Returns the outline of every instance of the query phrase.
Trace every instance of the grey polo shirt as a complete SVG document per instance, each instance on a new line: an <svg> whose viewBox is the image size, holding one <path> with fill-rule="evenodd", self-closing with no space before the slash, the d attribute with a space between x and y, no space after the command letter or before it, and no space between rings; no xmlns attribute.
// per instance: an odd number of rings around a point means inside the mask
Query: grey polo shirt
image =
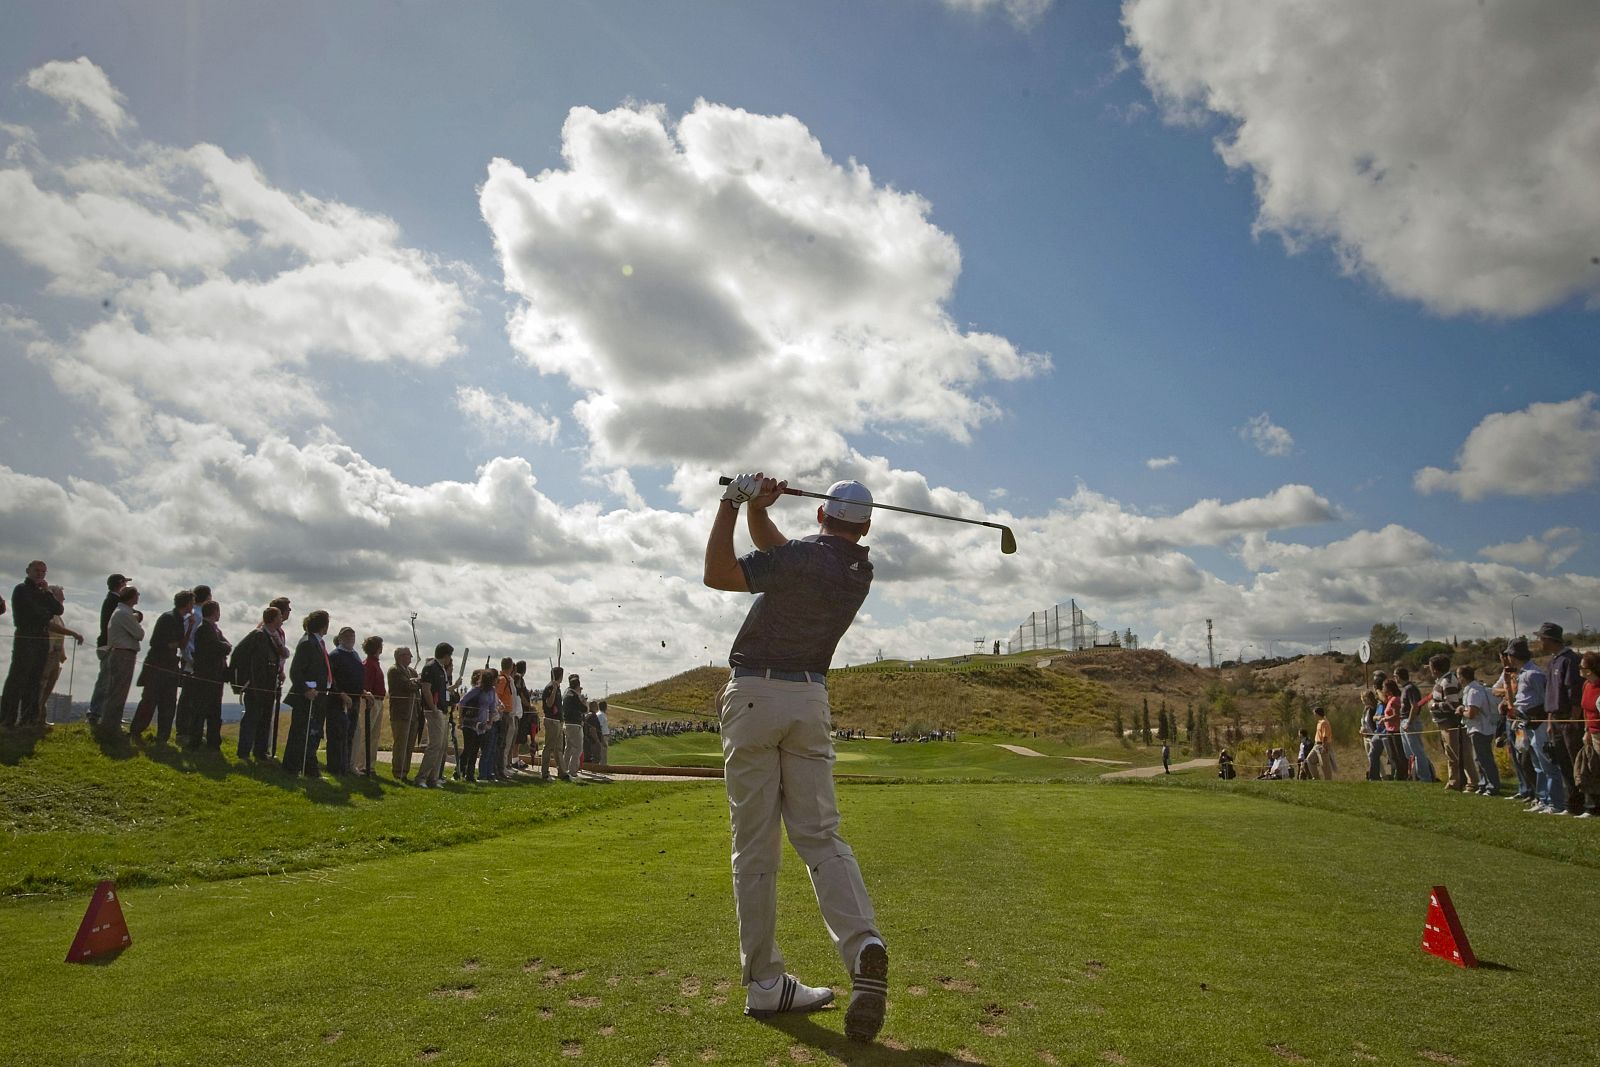
<svg viewBox="0 0 1600 1067"><path fill-rule="evenodd" d="M853 621L870 588L873 572L866 546L829 534L817 534L763 551L752 552L738 561L750 591L758 594L732 646L729 659L730 666L824 673L829 669L836 646Z"/></svg>

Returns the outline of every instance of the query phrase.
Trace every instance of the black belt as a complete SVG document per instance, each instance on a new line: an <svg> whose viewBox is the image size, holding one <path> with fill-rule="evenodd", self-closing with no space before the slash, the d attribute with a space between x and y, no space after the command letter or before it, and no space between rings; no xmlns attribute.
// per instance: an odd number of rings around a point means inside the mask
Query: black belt
<svg viewBox="0 0 1600 1067"><path fill-rule="evenodd" d="M742 667L734 667L731 672L732 678L758 677L776 680L826 685L826 673L802 671L788 671L773 669Z"/></svg>

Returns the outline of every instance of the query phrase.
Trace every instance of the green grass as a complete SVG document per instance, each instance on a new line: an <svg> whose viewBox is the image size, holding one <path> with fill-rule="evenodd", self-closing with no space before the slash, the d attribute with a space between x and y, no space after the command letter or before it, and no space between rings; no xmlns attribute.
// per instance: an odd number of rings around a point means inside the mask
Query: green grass
<svg viewBox="0 0 1600 1067"><path fill-rule="evenodd" d="M1051 780L1088 781L1120 767L1061 758L1069 755L1126 761L1126 766L1159 763L1159 748L1105 746L1077 746L1058 741L1010 736L963 736L957 742L897 743L874 739L836 742L837 775L868 775L899 779L929 779L945 781ZM612 746L609 757L617 764L651 766L716 767L723 763L718 734L693 732L671 736L648 736L619 741ZM1048 758L1022 756L998 747L998 741L1049 754Z"/></svg>
<svg viewBox="0 0 1600 1067"><path fill-rule="evenodd" d="M384 767L375 778L291 779L276 768L241 763L224 754L186 754L172 748L115 746L107 757L82 726L61 726L34 750L10 737L0 747L0 894L55 893L92 887L100 878L111 877L124 886L145 886L310 870L382 856L442 848L501 835L536 823L638 802L671 787L646 785L629 791L529 782L473 786L448 783L442 792L397 785Z"/></svg>
<svg viewBox="0 0 1600 1067"><path fill-rule="evenodd" d="M886 1043L862 1051L842 1042L840 1011L765 1026L741 1018L724 799L715 784L685 784L640 803L579 813L483 842L306 873L125 892L133 947L103 967L62 964L83 901L45 900L0 904L0 1047L26 1051L29 1064L303 1062L347 1064L672 1063L844 1062L861 1064L988 1063L1578 1063L1590 1060L1599 1013L1585 976L1593 941L1573 934L1600 903L1591 870L1444 834L1212 790L1037 784L844 786L840 802L894 955ZM790 858L781 879L781 940L797 973L815 982L843 983L800 865ZM1417 949L1429 884L1449 884L1479 956L1497 966L1463 972ZM1498 1026L1508 1008L1532 1010L1524 1025ZM1511 823L1517 814L1489 810L1472 818ZM1550 907L1528 907L1530 888Z"/></svg>

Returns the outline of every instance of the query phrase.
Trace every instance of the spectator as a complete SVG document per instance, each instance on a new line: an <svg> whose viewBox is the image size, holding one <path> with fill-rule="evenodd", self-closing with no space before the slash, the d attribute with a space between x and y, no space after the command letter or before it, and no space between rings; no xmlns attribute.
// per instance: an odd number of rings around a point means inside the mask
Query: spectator
<svg viewBox="0 0 1600 1067"><path fill-rule="evenodd" d="M281 619L278 608L270 606L263 610L260 623L247 634L234 649L230 664L231 680L236 692L240 695L244 710L240 724L237 753L238 758L261 762L271 760L270 741L271 719L275 713L278 685L283 666L279 640L274 631L281 635Z"/></svg>
<svg viewBox="0 0 1600 1067"><path fill-rule="evenodd" d="M1577 815L1583 811L1583 799L1575 787L1573 757L1582 747L1584 730L1582 721L1581 704L1583 682L1579 672L1579 656L1567 644L1562 626L1547 621L1539 627L1538 634L1542 653L1551 657L1547 666L1546 709L1555 763L1562 778L1568 814Z"/></svg>
<svg viewBox="0 0 1600 1067"><path fill-rule="evenodd" d="M338 632L333 649L329 651L329 661L332 674L332 689L337 696L328 708L326 733L327 765L333 773L350 773L354 768L354 755L351 744L355 734L355 725L364 710L365 667L355 649L355 630L345 626Z"/></svg>
<svg viewBox="0 0 1600 1067"><path fill-rule="evenodd" d="M1493 742L1499 728L1500 715L1487 688L1477 681L1475 667L1463 664L1456 672L1461 687L1464 728L1470 741L1473 757L1478 770L1478 794L1488 796L1498 796L1500 785L1498 766L1495 759Z"/></svg>
<svg viewBox="0 0 1600 1067"><path fill-rule="evenodd" d="M494 758L491 762L496 780L506 780L509 775L511 754L520 702L515 689L515 662L506 656L501 662L496 684L497 716L494 738Z"/></svg>
<svg viewBox="0 0 1600 1067"><path fill-rule="evenodd" d="M561 667L551 667L550 672L550 681L541 691L540 701L544 722L545 742L541 764L541 780L549 781L550 769L553 759L558 773L562 771L564 734L561 717L561 682L565 674Z"/></svg>
<svg viewBox="0 0 1600 1067"><path fill-rule="evenodd" d="M420 694L426 729L426 747L416 778L417 784L422 787L435 788L442 786L442 776L447 747L447 727L453 735L454 726L449 716L449 703L453 663L453 646L448 643L441 643L436 646L434 654L424 665L420 675L422 686ZM458 755L456 772L458 776L463 772Z"/></svg>
<svg viewBox="0 0 1600 1067"><path fill-rule="evenodd" d="M202 607L202 622L193 635L192 675L185 683L178 711L178 733L180 741L192 751L203 746L212 750L221 750L221 703L231 645L219 628L220 605L209 598Z"/></svg>
<svg viewBox="0 0 1600 1067"><path fill-rule="evenodd" d="M329 706L333 700L331 659L325 643L330 620L327 611L317 610L307 615L302 624L303 634L295 648L288 672L288 682L285 702L291 708L291 720L284 751L284 770L291 775L320 776L316 754L328 719L339 715L339 708ZM338 766L332 762L330 749L330 769Z"/></svg>
<svg viewBox="0 0 1600 1067"><path fill-rule="evenodd" d="M1383 684L1383 712L1382 716L1383 734L1387 755L1394 770L1394 781L1408 780L1411 776L1408 756L1402 740L1403 716L1403 693L1398 678L1390 677Z"/></svg>
<svg viewBox="0 0 1600 1067"><path fill-rule="evenodd" d="M141 696L129 729L133 742L142 742L144 732L154 717L156 724L156 744L166 744L169 739L177 706L182 650L194 599L193 591L181 590L173 596L173 609L159 616L154 623L137 683L141 686Z"/></svg>
<svg viewBox="0 0 1600 1067"><path fill-rule="evenodd" d="M106 629L106 651L95 690L101 694L101 716L93 728L103 738L120 736L127 697L133 680L138 650L144 638L143 615L137 609L139 594L137 588L124 582L118 594L118 605L109 618Z"/></svg>
<svg viewBox="0 0 1600 1067"><path fill-rule="evenodd" d="M1565 784L1555 760L1546 701L1547 675L1534 663L1526 639L1516 637L1506 651L1517 668L1514 708L1518 718L1525 726L1535 771L1534 803L1526 810L1534 813L1567 815Z"/></svg>
<svg viewBox="0 0 1600 1067"><path fill-rule="evenodd" d="M498 680L497 672L490 668L473 672L471 686L459 703L463 742L459 768L466 783L475 783L478 779L477 771L484 739L491 735L497 704L494 690Z"/></svg>
<svg viewBox="0 0 1600 1067"><path fill-rule="evenodd" d="M107 580L107 594L101 606L96 648L96 655L102 666L91 694L86 720L92 728L98 725L100 708L104 698L103 684L109 684L113 677L102 668L108 656L108 628L110 618L120 603L119 594L130 582L125 576L118 573L109 576ZM119 708L118 718L120 730L121 712Z"/></svg>
<svg viewBox="0 0 1600 1067"><path fill-rule="evenodd" d="M1334 754L1332 729L1324 708L1319 705L1312 708L1316 722L1312 739L1312 747L1306 759L1309 776L1316 779L1332 780L1337 770Z"/></svg>
<svg viewBox="0 0 1600 1067"><path fill-rule="evenodd" d="M72 637L80 646L85 639L82 634L65 626L60 617L52 617L47 624L48 650L39 688L39 698L35 721L41 727L48 728L48 706L63 667L68 657L64 645L65 638ZM64 589L58 585L49 585L47 591L64 608Z"/></svg>
<svg viewBox="0 0 1600 1067"><path fill-rule="evenodd" d="M397 781L408 784L413 753L410 739L414 736L413 721L423 716L422 694L424 687L421 678L411 666L412 650L402 645L393 652L394 664L388 669L387 686L388 709L393 741L391 749L391 769ZM419 776L418 784L424 784Z"/></svg>
<svg viewBox="0 0 1600 1067"><path fill-rule="evenodd" d="M1535 796L1536 777L1529 743L1531 733L1527 723L1516 714L1515 703L1519 666L1515 660L1503 650L1500 656L1502 670L1493 691L1500 699L1501 727L1497 741L1506 745L1510 762L1518 781L1518 789L1510 799L1521 801L1532 801Z"/></svg>
<svg viewBox="0 0 1600 1067"><path fill-rule="evenodd" d="M591 767L595 766L598 760L599 732L599 723L596 702L591 702L584 715L583 728L584 745L583 750L582 764Z"/></svg>
<svg viewBox="0 0 1600 1067"><path fill-rule="evenodd" d="M380 659L385 644L380 636L372 635L362 642L363 662L363 690L361 714L357 717L355 739L353 747L356 754L357 769L371 777L375 774L382 723L383 702L387 694L384 669Z"/></svg>
<svg viewBox="0 0 1600 1067"><path fill-rule="evenodd" d="M529 762L520 758L521 746L526 739L530 745L529 751L530 761L534 750L531 738L537 734L537 717L532 696L526 685L526 661L518 661L514 664L513 689L517 697L518 713L514 735L512 741L508 768L523 770L529 769Z"/></svg>
<svg viewBox="0 0 1600 1067"><path fill-rule="evenodd" d="M203 605L212 599L212 589L205 585L196 585L193 590L194 600L189 617L186 621L185 642L181 658L184 672L192 671L195 651L195 641L197 633L203 623Z"/></svg>
<svg viewBox="0 0 1600 1067"><path fill-rule="evenodd" d="M1382 726L1379 709L1379 694L1370 688L1361 692L1363 708L1360 730L1365 747L1368 762L1366 780L1371 781L1383 780L1383 757L1386 747L1382 737Z"/></svg>
<svg viewBox="0 0 1600 1067"><path fill-rule="evenodd" d="M1584 733L1582 744L1575 759L1575 779L1583 798L1587 800L1589 806L1577 817L1590 818L1600 815L1600 653L1591 651L1583 654L1580 661L1580 670L1585 680L1581 699Z"/></svg>
<svg viewBox="0 0 1600 1067"><path fill-rule="evenodd" d="M1422 695L1420 690L1411 679L1409 669L1397 666L1393 676L1400 683L1402 720L1400 736L1404 755L1410 762L1411 774L1419 781L1429 783L1437 781L1431 760L1426 751L1422 729L1423 724L1421 716Z"/></svg>
<svg viewBox="0 0 1600 1067"><path fill-rule="evenodd" d="M607 716L608 701L603 697L598 703L596 714L598 722L598 753L596 761L597 768L608 766L609 750L611 731Z"/></svg>
<svg viewBox="0 0 1600 1067"><path fill-rule="evenodd" d="M48 592L47 563L35 559L27 565L24 580L14 588L11 606L15 630L11 664L0 697L0 729L33 727L39 703L39 692L48 654L48 632L50 620L62 613L64 605Z"/></svg>
<svg viewBox="0 0 1600 1067"><path fill-rule="evenodd" d="M577 781L582 755L584 717L587 711L587 701L583 694L579 675L573 674L568 677L568 687L562 698L561 710L563 739L563 760L560 776L561 780Z"/></svg>
<svg viewBox="0 0 1600 1067"><path fill-rule="evenodd" d="M1227 748L1223 748L1219 753L1218 760L1218 777L1224 780L1230 780L1236 778L1236 771L1233 757Z"/></svg>
<svg viewBox="0 0 1600 1067"><path fill-rule="evenodd" d="M1432 720L1440 730L1446 765L1446 789L1461 792L1467 788L1467 768L1466 743L1461 712L1462 706L1461 689L1457 674L1451 670L1451 658L1441 653L1431 656L1428 662L1428 670L1434 681L1429 709Z"/></svg>

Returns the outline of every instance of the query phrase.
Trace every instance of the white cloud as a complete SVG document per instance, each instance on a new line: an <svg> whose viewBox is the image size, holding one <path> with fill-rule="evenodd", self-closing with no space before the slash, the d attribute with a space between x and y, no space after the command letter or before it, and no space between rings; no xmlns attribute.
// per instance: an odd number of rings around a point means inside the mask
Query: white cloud
<svg viewBox="0 0 1600 1067"><path fill-rule="evenodd" d="M1249 419L1238 431L1241 437L1252 444L1264 455L1274 457L1282 457L1290 454L1294 445L1293 436L1283 427L1273 423L1268 413L1264 412Z"/></svg>
<svg viewBox="0 0 1600 1067"><path fill-rule="evenodd" d="M937 434L962 442L1000 411L978 391L985 379L1025 379L1050 365L995 335L960 330L945 309L961 266L955 241L927 221L927 201L875 183L865 165L835 163L795 117L758 115L701 101L674 126L658 107L571 110L563 129L564 167L530 176L506 160L493 161L479 201L501 257L506 287L522 300L509 325L514 346L542 372L561 374L586 395L574 412L591 439L591 462L605 468L642 464L693 464L707 468L770 464L801 474L849 461L848 435L870 429Z"/></svg>
<svg viewBox="0 0 1600 1067"><path fill-rule="evenodd" d="M1170 455L1163 457L1151 457L1144 462L1148 469L1155 470L1159 470L1169 468L1178 464L1180 459L1175 455Z"/></svg>
<svg viewBox="0 0 1600 1067"><path fill-rule="evenodd" d="M1584 0L1530 4L1520 0L1407 0L1351 0L1336 4L1263 4L1250 0L1125 0L1122 20L1149 87L1170 116L1181 121L1219 115L1228 123L1216 146L1226 165L1253 174L1259 207L1256 230L1279 234L1291 251L1328 240L1347 271L1370 277L1393 293L1445 314L1525 315L1579 296L1600 297L1600 273L1592 261L1600 216L1600 71L1600 5Z"/></svg>
<svg viewBox="0 0 1600 1067"><path fill-rule="evenodd" d="M456 406L487 438L506 437L518 440L554 443L559 433L560 419L545 417L527 405L501 394L493 394L477 386L458 386L455 395Z"/></svg>
<svg viewBox="0 0 1600 1067"><path fill-rule="evenodd" d="M66 105L69 116L76 120L84 110L109 131L115 133L131 123L123 108L124 95L111 84L104 71L84 56L72 61L52 61L30 71L26 78L27 86Z"/></svg>
<svg viewBox="0 0 1600 1067"><path fill-rule="evenodd" d="M1520 541L1488 546L1480 550L1480 555L1494 562L1536 570L1545 570L1558 568L1580 549L1583 543L1580 532L1574 527L1552 527L1540 536L1530 535Z"/></svg>
<svg viewBox="0 0 1600 1067"><path fill-rule="evenodd" d="M1431 465L1415 472L1414 487L1424 494L1451 491L1470 502L1495 494L1535 497L1560 494L1586 488L1594 483L1600 463L1600 411L1596 407L1597 395L1587 392L1571 400L1558 403L1535 403L1522 410L1487 415L1469 434L1455 458L1456 469L1448 471Z"/></svg>
<svg viewBox="0 0 1600 1067"><path fill-rule="evenodd" d="M0 245L45 273L48 289L87 308L65 337L39 337L28 348L64 393L96 406L103 415L86 429L120 453L151 435L157 409L255 434L328 416L328 404L306 377L314 359L435 365L462 351L456 334L467 313L466 295L452 268L402 244L393 221L340 203L272 187L253 164L206 143L185 149L142 141L59 165L37 152L21 165L0 170ZM80 101L121 99L99 69L82 60L39 68L28 84L60 98L71 89Z"/></svg>
<svg viewBox="0 0 1600 1067"><path fill-rule="evenodd" d="M1038 23L1053 4L1054 0L940 0L945 6L954 10L978 14L986 14L993 11L1003 11L1019 28L1030 29Z"/></svg>

